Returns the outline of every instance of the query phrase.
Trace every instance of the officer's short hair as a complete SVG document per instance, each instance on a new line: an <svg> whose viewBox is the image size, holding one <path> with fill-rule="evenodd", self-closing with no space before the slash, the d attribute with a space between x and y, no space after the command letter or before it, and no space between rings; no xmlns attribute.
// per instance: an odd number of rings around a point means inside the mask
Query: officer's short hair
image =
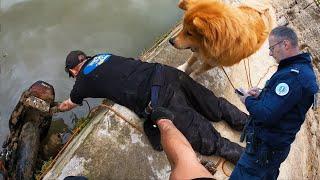
<svg viewBox="0 0 320 180"><path fill-rule="evenodd" d="M76 51L72 51L67 55L65 65L65 70L69 75L69 77L73 77L73 76L70 72L69 70L74 68L75 67L79 64L81 63L81 62L78 57L80 55L82 55L87 58L87 56L84 52L79 50L74 50Z"/></svg>
<svg viewBox="0 0 320 180"><path fill-rule="evenodd" d="M289 40L292 45L296 47L297 45L298 47L298 40L297 35L294 30L286 26L280 26L275 28L271 31L270 35L274 36L280 39L285 40L283 39Z"/></svg>

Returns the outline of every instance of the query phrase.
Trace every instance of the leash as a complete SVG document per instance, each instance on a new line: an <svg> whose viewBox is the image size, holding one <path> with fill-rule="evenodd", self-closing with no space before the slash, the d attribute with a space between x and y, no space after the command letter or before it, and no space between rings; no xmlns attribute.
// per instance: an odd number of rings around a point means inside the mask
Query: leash
<svg viewBox="0 0 320 180"><path fill-rule="evenodd" d="M222 172L226 175L224 176L230 177L231 174L226 173L225 168L224 169L225 164L227 161L225 159L220 157L218 161L215 165L215 169L216 168L222 163L221 168L222 168Z"/></svg>
<svg viewBox="0 0 320 180"><path fill-rule="evenodd" d="M143 134L143 132L139 127L132 123L126 118L123 116L118 112L111 107L107 105L103 104L99 105L102 106L108 109L113 112L119 117L131 126L138 131ZM105 115L107 113L106 111Z"/></svg>
<svg viewBox="0 0 320 180"><path fill-rule="evenodd" d="M135 125L132 123L126 118L119 113L111 107L107 105L103 104L100 105L112 111L113 112L122 119L134 128L141 133L143 133L143 131ZM226 160L220 157L218 161L214 166L214 167L216 170L218 166L222 163L222 170L224 174L228 177L230 177L230 174L226 173L224 166L225 166Z"/></svg>
<svg viewBox="0 0 320 180"><path fill-rule="evenodd" d="M242 62L244 62L244 66L245 68L247 81L249 89L252 88L251 75L250 71L250 67L249 58L247 58ZM247 69L248 66L248 71Z"/></svg>
<svg viewBox="0 0 320 180"><path fill-rule="evenodd" d="M232 176L230 175L232 174L227 174L224 167L226 162L226 160L224 160L222 164L222 170L224 174L228 177Z"/></svg>
<svg viewBox="0 0 320 180"><path fill-rule="evenodd" d="M250 88L252 88L251 76L250 71L250 66L249 61L247 64L246 62L246 58L244 61L244 66L246 74L247 81L249 89ZM226 72L224 67L222 66L220 66L227 78L233 89L236 90L236 89L230 78ZM248 65L248 69L247 71L247 67Z"/></svg>
<svg viewBox="0 0 320 180"><path fill-rule="evenodd" d="M113 112L122 119L130 125L141 133L143 133L143 131L142 130L132 123L127 119L111 107L107 105L103 104L100 105L104 107L105 107ZM225 166L226 161L225 159L220 157L218 161L214 166L214 167L216 170L218 166L222 163L222 170L224 174L228 177L230 177L230 174L226 173L224 166Z"/></svg>
<svg viewBox="0 0 320 180"><path fill-rule="evenodd" d="M229 82L235 91L235 89L236 89L229 77L225 70L223 66L221 66L221 67Z"/></svg>
<svg viewBox="0 0 320 180"><path fill-rule="evenodd" d="M220 157L218 161L216 162L218 163L214 163L210 160L200 160L200 162L213 176L217 171L218 167L222 162L222 171L225 175L225 176L229 177L231 176L227 173L226 172L224 167L225 165L226 160L224 158Z"/></svg>
<svg viewBox="0 0 320 180"><path fill-rule="evenodd" d="M49 172L52 167L53 167L57 160L65 150L74 138L77 134L78 135L81 130L80 128L77 128L67 142L55 157L50 164L46 169L41 175L39 179L43 179L45 175ZM143 131L138 127L134 124L132 123L126 118L119 113L110 106L103 104L99 105L102 106L113 112L119 117L131 126L138 131L143 134ZM228 177L230 177L231 176L227 173L226 172L224 167L225 165L226 160L220 157L218 161L214 166L215 170L222 162L222 170L224 174ZM107 111L105 114L105 116L107 112L108 113Z"/></svg>
<svg viewBox="0 0 320 180"><path fill-rule="evenodd" d="M101 104L101 106L105 107L113 112L122 119L134 128L140 132L143 133L141 129L140 131L140 128L139 128L128 120L119 113L116 111L111 107L107 105ZM226 173L224 166L225 166L226 161L225 159L220 157L218 161L214 166L214 167L216 170L218 166L222 163L222 170L224 174L228 177L230 177L230 174Z"/></svg>
<svg viewBox="0 0 320 180"><path fill-rule="evenodd" d="M273 66L269 66L266 72L259 80L256 86L258 86L263 78L267 75L272 67L278 67L278 65L271 65Z"/></svg>
<svg viewBox="0 0 320 180"><path fill-rule="evenodd" d="M245 62L244 65L246 73L247 83L248 81L248 87L250 88L254 87L252 86L251 78L250 67L250 63L248 62L247 61L248 65L247 63L248 68L248 72L247 69ZM271 68L276 67L278 66L276 65L271 65L273 66L269 66L265 74L262 76L261 77L258 82L256 86L255 87L258 87L261 81L269 72ZM230 84L234 90L236 89L234 85L226 72L223 66L220 66L227 78Z"/></svg>

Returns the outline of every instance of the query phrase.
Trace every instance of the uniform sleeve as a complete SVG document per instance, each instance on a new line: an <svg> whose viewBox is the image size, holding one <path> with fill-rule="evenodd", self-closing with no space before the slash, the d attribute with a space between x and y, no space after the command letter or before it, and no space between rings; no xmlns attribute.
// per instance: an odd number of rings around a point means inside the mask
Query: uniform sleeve
<svg viewBox="0 0 320 180"><path fill-rule="evenodd" d="M81 105L82 105L82 102L84 98L81 88L81 87L78 81L76 81L76 83L74 85L72 91L71 89L70 97L71 101L76 104Z"/></svg>
<svg viewBox="0 0 320 180"><path fill-rule="evenodd" d="M262 125L271 126L279 121L282 116L287 113L298 103L302 100L302 93L303 89L301 84L293 74L291 77L282 78L275 83L270 89L266 90L261 98L248 97L245 101L245 105L251 116L255 118L255 122L261 123ZM284 83L288 85L289 91L285 94L277 93L276 88L280 83Z"/></svg>

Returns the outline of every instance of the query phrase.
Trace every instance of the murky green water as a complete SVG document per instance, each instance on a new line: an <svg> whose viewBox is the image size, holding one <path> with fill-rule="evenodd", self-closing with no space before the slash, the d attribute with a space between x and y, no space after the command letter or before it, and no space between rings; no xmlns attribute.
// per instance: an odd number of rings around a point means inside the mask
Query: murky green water
<svg viewBox="0 0 320 180"><path fill-rule="evenodd" d="M48 82L54 86L56 91L56 100L61 101L68 97L73 84L73 80L69 79L64 72L64 62L66 54L71 50L78 49L84 50L87 54L91 55L101 52L109 52L120 55L134 57L140 55L143 50L152 46L154 41L162 34L167 31L179 20L182 13L177 7L178 1L166 0L119 0L115 1L109 0L1 0L0 19L1 28L0 37L0 142L1 143L8 131L8 119L23 90L24 90L37 80L43 80ZM87 106L84 106L70 112L57 115L55 118L64 118L67 124L71 126L71 120L76 115L81 116L87 113ZM91 106L99 102L91 100L90 102Z"/></svg>

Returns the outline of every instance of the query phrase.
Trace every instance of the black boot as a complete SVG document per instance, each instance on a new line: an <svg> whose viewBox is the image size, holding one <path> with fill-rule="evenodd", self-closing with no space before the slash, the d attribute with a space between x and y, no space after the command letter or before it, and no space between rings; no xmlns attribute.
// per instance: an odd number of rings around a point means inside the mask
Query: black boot
<svg viewBox="0 0 320 180"><path fill-rule="evenodd" d="M150 143L153 148L154 149L158 151L162 151L163 149L161 143L161 136L159 128L154 126L154 123L150 120L146 120L144 123L144 131Z"/></svg>
<svg viewBox="0 0 320 180"><path fill-rule="evenodd" d="M157 121L161 119L167 119L172 121L174 120L174 116L173 113L166 108L162 107L157 107L152 111L150 120L151 120L155 125Z"/></svg>
<svg viewBox="0 0 320 180"><path fill-rule="evenodd" d="M235 106L225 99L221 97L219 97L219 106L221 114L221 119L226 121L231 127L232 128L239 131L242 131L247 121L248 117L248 115L240 110Z"/></svg>
<svg viewBox="0 0 320 180"><path fill-rule="evenodd" d="M221 137L217 143L217 150L215 154L216 155L220 156L231 162L231 163L236 164L240 158L243 152L244 152L244 148L237 144L232 142L227 139L222 137L222 139Z"/></svg>

